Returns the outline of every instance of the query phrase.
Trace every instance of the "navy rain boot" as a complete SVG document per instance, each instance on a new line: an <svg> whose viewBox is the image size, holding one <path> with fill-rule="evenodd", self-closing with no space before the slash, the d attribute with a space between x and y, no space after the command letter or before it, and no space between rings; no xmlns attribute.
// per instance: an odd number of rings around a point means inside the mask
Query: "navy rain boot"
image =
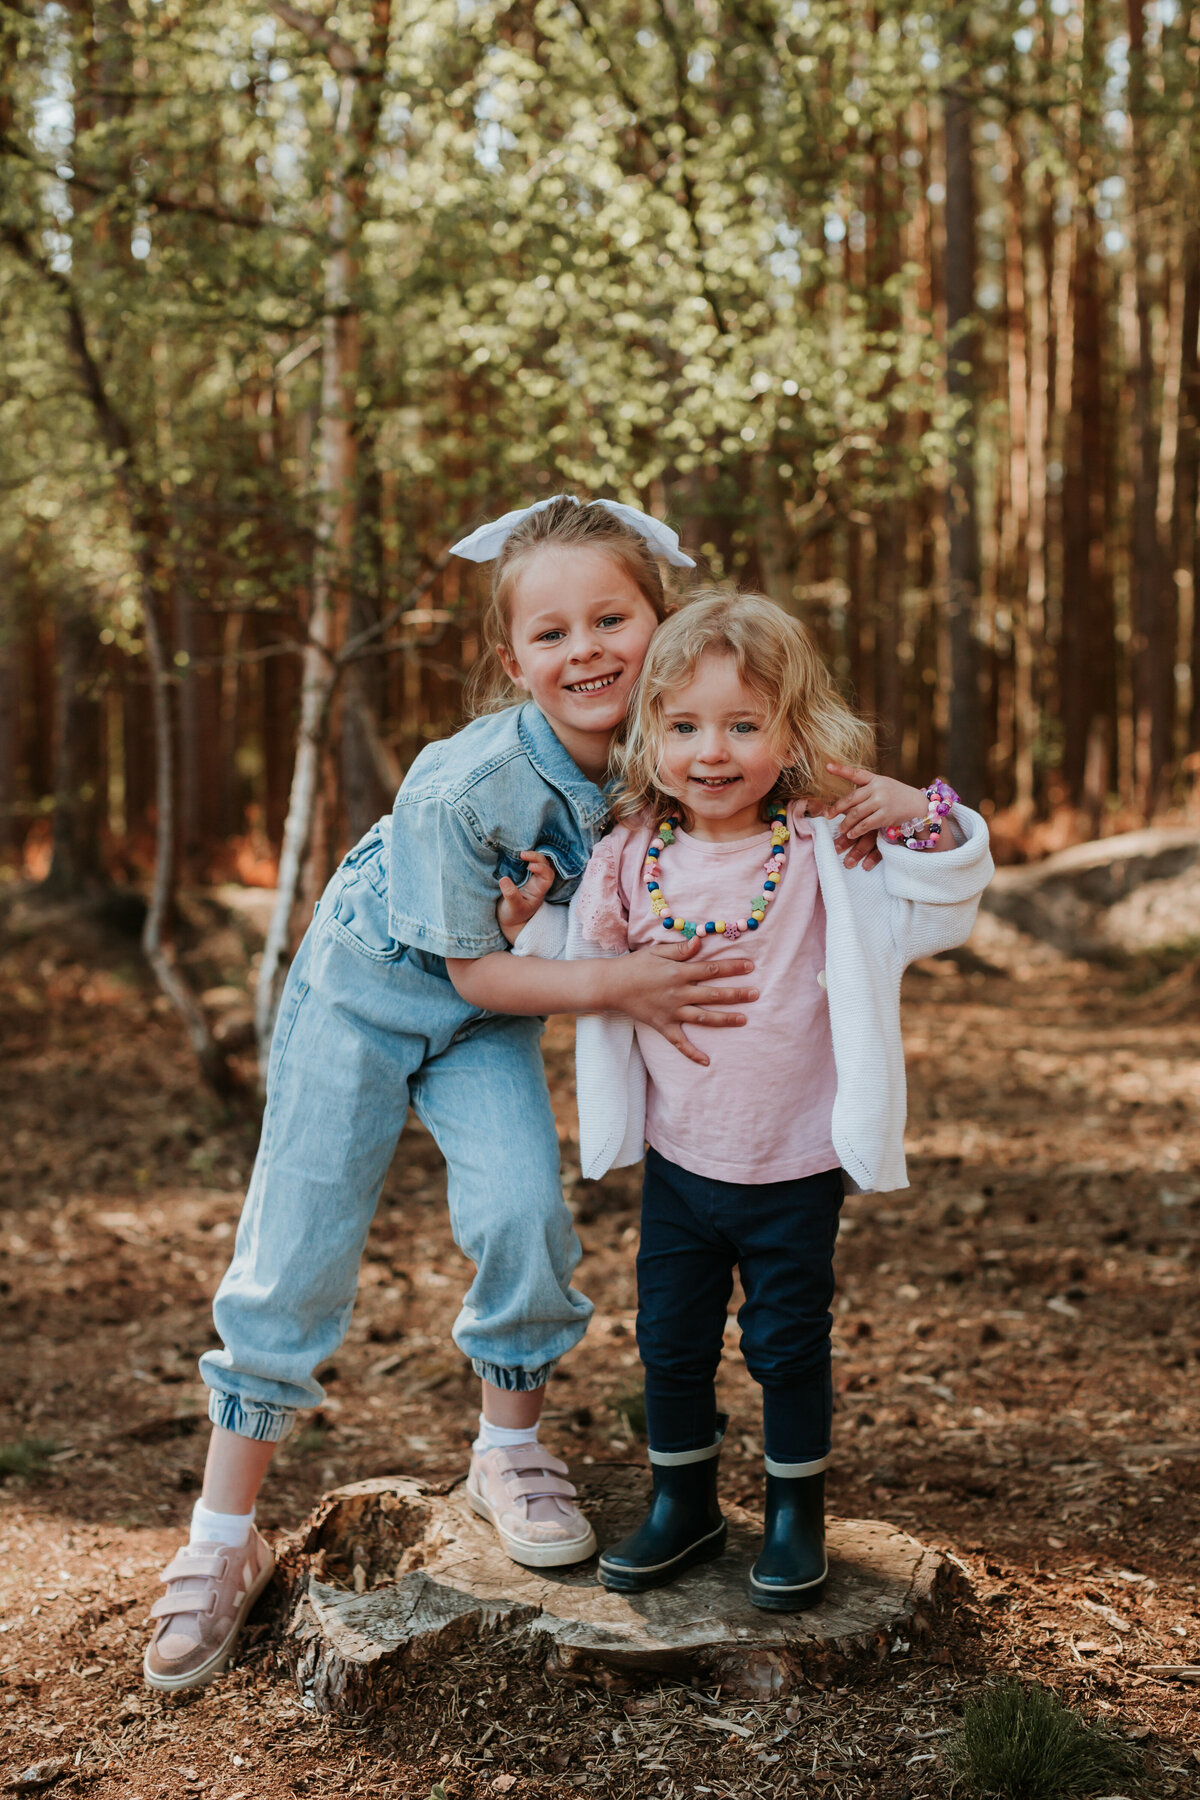
<svg viewBox="0 0 1200 1800"><path fill-rule="evenodd" d="M646 1518L633 1534L600 1554L599 1581L608 1589L629 1594L666 1584L693 1565L718 1558L725 1548L727 1529L717 1498L717 1478L724 1423L721 1419L717 1439L709 1448L675 1453L649 1452L653 1483L652 1501Z"/></svg>
<svg viewBox="0 0 1200 1800"><path fill-rule="evenodd" d="M749 1598L759 1609L784 1612L798 1612L818 1604L823 1594L828 1568L825 1551L824 1518L825 1461L813 1464L778 1464L767 1458L764 1543L749 1577Z"/></svg>

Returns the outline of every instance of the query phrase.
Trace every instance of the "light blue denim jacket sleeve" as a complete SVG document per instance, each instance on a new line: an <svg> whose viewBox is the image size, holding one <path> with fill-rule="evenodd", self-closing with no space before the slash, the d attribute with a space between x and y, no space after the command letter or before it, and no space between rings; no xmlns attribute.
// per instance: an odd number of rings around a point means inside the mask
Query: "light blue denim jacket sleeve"
<svg viewBox="0 0 1200 1800"><path fill-rule="evenodd" d="M608 821L608 797L577 768L535 705L528 703L475 721L453 737L428 746L416 757L393 806L389 872L389 926L396 940L439 956L473 958L508 947L496 921L499 876L506 875L521 885L528 875L520 851L540 850L558 871L549 902L564 905L576 888L594 842Z"/></svg>

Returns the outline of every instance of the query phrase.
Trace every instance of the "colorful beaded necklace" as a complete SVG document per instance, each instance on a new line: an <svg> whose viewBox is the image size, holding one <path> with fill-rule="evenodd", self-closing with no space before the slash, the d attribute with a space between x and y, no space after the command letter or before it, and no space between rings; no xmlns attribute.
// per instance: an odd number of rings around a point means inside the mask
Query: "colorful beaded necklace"
<svg viewBox="0 0 1200 1800"><path fill-rule="evenodd" d="M786 860L785 846L791 836L786 824L786 806L776 805L768 809L767 817L771 823L771 851L764 865L765 875L762 892L751 904L747 916L736 920L710 920L702 923L678 918L671 914L657 877L661 852L674 842L674 834L680 823L678 816L670 815L660 823L647 851L644 869L651 907L664 929L679 931L687 941L701 935L720 935L732 940L747 930L756 930L763 922L767 908L781 879Z"/></svg>

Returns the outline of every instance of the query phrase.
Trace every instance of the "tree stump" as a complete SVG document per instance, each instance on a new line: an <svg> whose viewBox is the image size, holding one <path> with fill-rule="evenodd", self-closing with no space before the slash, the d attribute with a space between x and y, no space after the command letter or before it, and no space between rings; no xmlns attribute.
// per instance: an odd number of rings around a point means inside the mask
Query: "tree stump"
<svg viewBox="0 0 1200 1800"><path fill-rule="evenodd" d="M832 1519L828 1529L831 1574L820 1606L792 1616L759 1612L747 1599L746 1580L761 1537L761 1519L728 1505L729 1547L720 1560L689 1572L667 1587L636 1596L613 1595L598 1584L595 1559L572 1570L529 1570L509 1561L492 1530L470 1512L462 1483L446 1493L412 1479L384 1478L348 1485L327 1495L306 1528L280 1558L288 1599L283 1651L307 1707L322 1712L356 1714L396 1697L413 1674L476 1643L544 1645L548 1670L562 1674L619 1671L719 1680L730 1691L759 1698L783 1693L817 1666L827 1674L863 1656L881 1659L929 1629L940 1600L959 1580L949 1561L886 1522ZM643 1514L650 1486L642 1466L610 1465L586 1470L579 1492L602 1544L625 1536Z"/></svg>

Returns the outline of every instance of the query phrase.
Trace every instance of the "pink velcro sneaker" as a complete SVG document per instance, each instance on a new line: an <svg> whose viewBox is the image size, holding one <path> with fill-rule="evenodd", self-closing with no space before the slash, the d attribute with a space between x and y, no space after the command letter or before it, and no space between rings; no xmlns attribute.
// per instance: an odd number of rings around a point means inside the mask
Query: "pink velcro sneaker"
<svg viewBox="0 0 1200 1800"><path fill-rule="evenodd" d="M264 1539L252 1527L246 1544L236 1548L216 1542L189 1544L181 1549L161 1575L168 1591L151 1608L151 1617L159 1622L144 1657L144 1676L150 1687L168 1692L204 1686L224 1669L248 1614L274 1574L274 1557Z"/></svg>
<svg viewBox="0 0 1200 1800"><path fill-rule="evenodd" d="M534 1443L509 1449L495 1448L473 1455L467 1482L467 1497L472 1510L494 1526L507 1555L520 1565L536 1568L567 1566L586 1560L598 1550L594 1531L574 1501L576 1490L567 1478L567 1465Z"/></svg>

